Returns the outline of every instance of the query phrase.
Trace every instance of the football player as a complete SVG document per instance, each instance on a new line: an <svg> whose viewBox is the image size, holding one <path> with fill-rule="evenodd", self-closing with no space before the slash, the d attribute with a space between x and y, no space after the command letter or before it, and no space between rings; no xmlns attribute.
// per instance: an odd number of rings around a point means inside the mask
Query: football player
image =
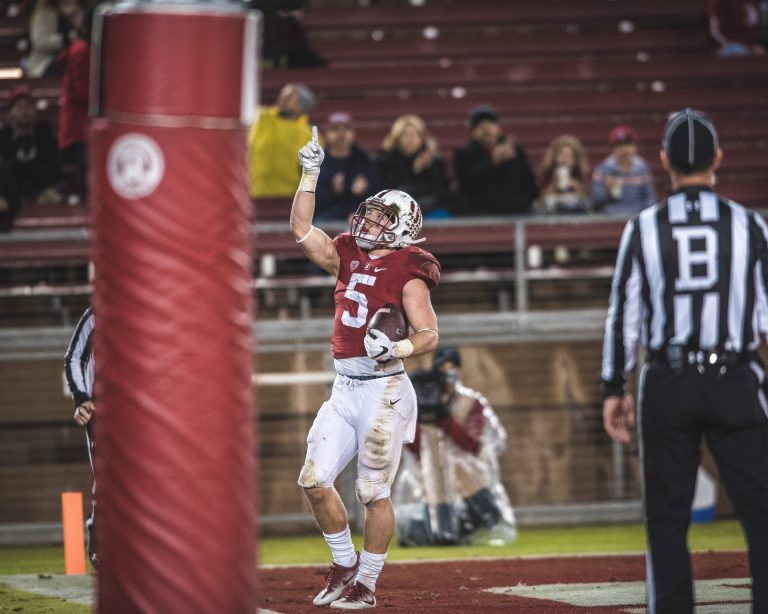
<svg viewBox="0 0 768 614"><path fill-rule="evenodd" d="M310 504L317 523L331 549L333 562L326 574L326 584L314 599L314 605L343 609L375 608L375 588L396 523L389 493L400 461L403 442L413 442L416 424L416 402L414 389L404 370L402 359L434 351L438 341L437 319L431 303L430 291L439 281L440 265L433 255L417 247L423 219L418 204L408 194L397 190L384 190L362 202L351 220L350 229L333 239L312 224L315 205L315 188L324 156L314 127L312 139L298 152L303 174L292 205L290 224L292 234L310 260L336 278L332 350L337 374L330 398L321 407L308 434L306 458L298 480ZM357 454L356 496L366 509L362 552L357 556L351 538L347 512L333 484L340 472ZM414 333L402 340L393 340L377 329L367 330L368 321L387 302L397 307Z"/></svg>

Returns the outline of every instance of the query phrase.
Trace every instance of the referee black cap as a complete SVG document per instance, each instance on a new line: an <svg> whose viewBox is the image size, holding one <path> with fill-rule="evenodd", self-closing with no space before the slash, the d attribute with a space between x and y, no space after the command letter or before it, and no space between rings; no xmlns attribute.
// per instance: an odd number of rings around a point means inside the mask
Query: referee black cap
<svg viewBox="0 0 768 614"><path fill-rule="evenodd" d="M667 122L664 132L662 146L672 169L685 175L703 171L709 168L714 162L719 146L718 134L711 119L705 113L689 108L672 114Z"/></svg>

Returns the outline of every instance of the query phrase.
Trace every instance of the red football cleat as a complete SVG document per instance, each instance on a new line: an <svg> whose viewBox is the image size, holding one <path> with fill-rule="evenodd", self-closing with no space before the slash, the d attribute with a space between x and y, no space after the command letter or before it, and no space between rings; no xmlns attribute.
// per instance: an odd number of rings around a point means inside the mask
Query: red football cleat
<svg viewBox="0 0 768 614"><path fill-rule="evenodd" d="M346 589L352 585L359 566L359 554L358 559L352 567L345 567L334 563L323 573L326 580L326 586L317 594L313 600L314 605L319 607L328 605L339 598Z"/></svg>
<svg viewBox="0 0 768 614"><path fill-rule="evenodd" d="M339 599L331 603L331 608L352 610L376 608L376 600L373 592L366 586L359 582L354 582L341 599Z"/></svg>

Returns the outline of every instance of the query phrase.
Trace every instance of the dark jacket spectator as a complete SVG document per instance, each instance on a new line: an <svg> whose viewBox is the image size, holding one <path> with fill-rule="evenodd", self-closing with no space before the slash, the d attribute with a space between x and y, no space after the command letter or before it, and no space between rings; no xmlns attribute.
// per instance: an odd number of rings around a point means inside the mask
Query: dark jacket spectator
<svg viewBox="0 0 768 614"><path fill-rule="evenodd" d="M0 158L14 178L20 197L27 200L40 200L46 202L56 202L61 199L55 188L59 169L57 145L53 129L49 122L37 119L37 113L29 88L22 85L14 89L9 98L9 107L7 120L0 129Z"/></svg>
<svg viewBox="0 0 768 614"><path fill-rule="evenodd" d="M450 208L450 192L443 159L438 150L436 141L429 133L424 121L416 115L403 115L395 121L378 154L377 159L382 188L398 189L407 192L417 201L426 217L445 216Z"/></svg>
<svg viewBox="0 0 768 614"><path fill-rule="evenodd" d="M315 219L319 221L345 220L354 212L361 201L371 194L380 191L380 184L376 164L368 153L355 143L355 133L351 116L346 113L332 113L328 118L324 129L325 147L325 156L316 188L316 208Z"/></svg>
<svg viewBox="0 0 768 614"><path fill-rule="evenodd" d="M299 10L287 12L268 9L263 11L263 25L262 59L264 68L306 67L325 66L328 62L318 54L310 45L302 23L303 11Z"/></svg>
<svg viewBox="0 0 768 614"><path fill-rule="evenodd" d="M21 202L12 176L5 165L0 165L0 232L7 232L11 227L21 208Z"/></svg>
<svg viewBox="0 0 768 614"><path fill-rule="evenodd" d="M491 107L481 106L472 110L469 117L470 139L465 145L455 151L454 158L454 167L457 180L460 199L456 215L484 215L525 214L530 212L533 202L538 195L537 183L523 148L502 132L498 116Z"/></svg>

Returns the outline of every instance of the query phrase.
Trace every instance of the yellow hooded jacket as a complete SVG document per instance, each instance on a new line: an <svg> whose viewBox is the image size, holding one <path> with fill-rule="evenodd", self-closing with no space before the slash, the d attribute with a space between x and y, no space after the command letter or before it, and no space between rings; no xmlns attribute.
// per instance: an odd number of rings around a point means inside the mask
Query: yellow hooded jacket
<svg viewBox="0 0 768 614"><path fill-rule="evenodd" d="M293 196L297 188L301 175L301 171L298 159L298 150L311 139L311 129L307 114L302 115L296 119L287 119L280 116L276 107L261 108L259 114L250 131L248 140L249 172L249 192L252 197L270 197Z"/></svg>

